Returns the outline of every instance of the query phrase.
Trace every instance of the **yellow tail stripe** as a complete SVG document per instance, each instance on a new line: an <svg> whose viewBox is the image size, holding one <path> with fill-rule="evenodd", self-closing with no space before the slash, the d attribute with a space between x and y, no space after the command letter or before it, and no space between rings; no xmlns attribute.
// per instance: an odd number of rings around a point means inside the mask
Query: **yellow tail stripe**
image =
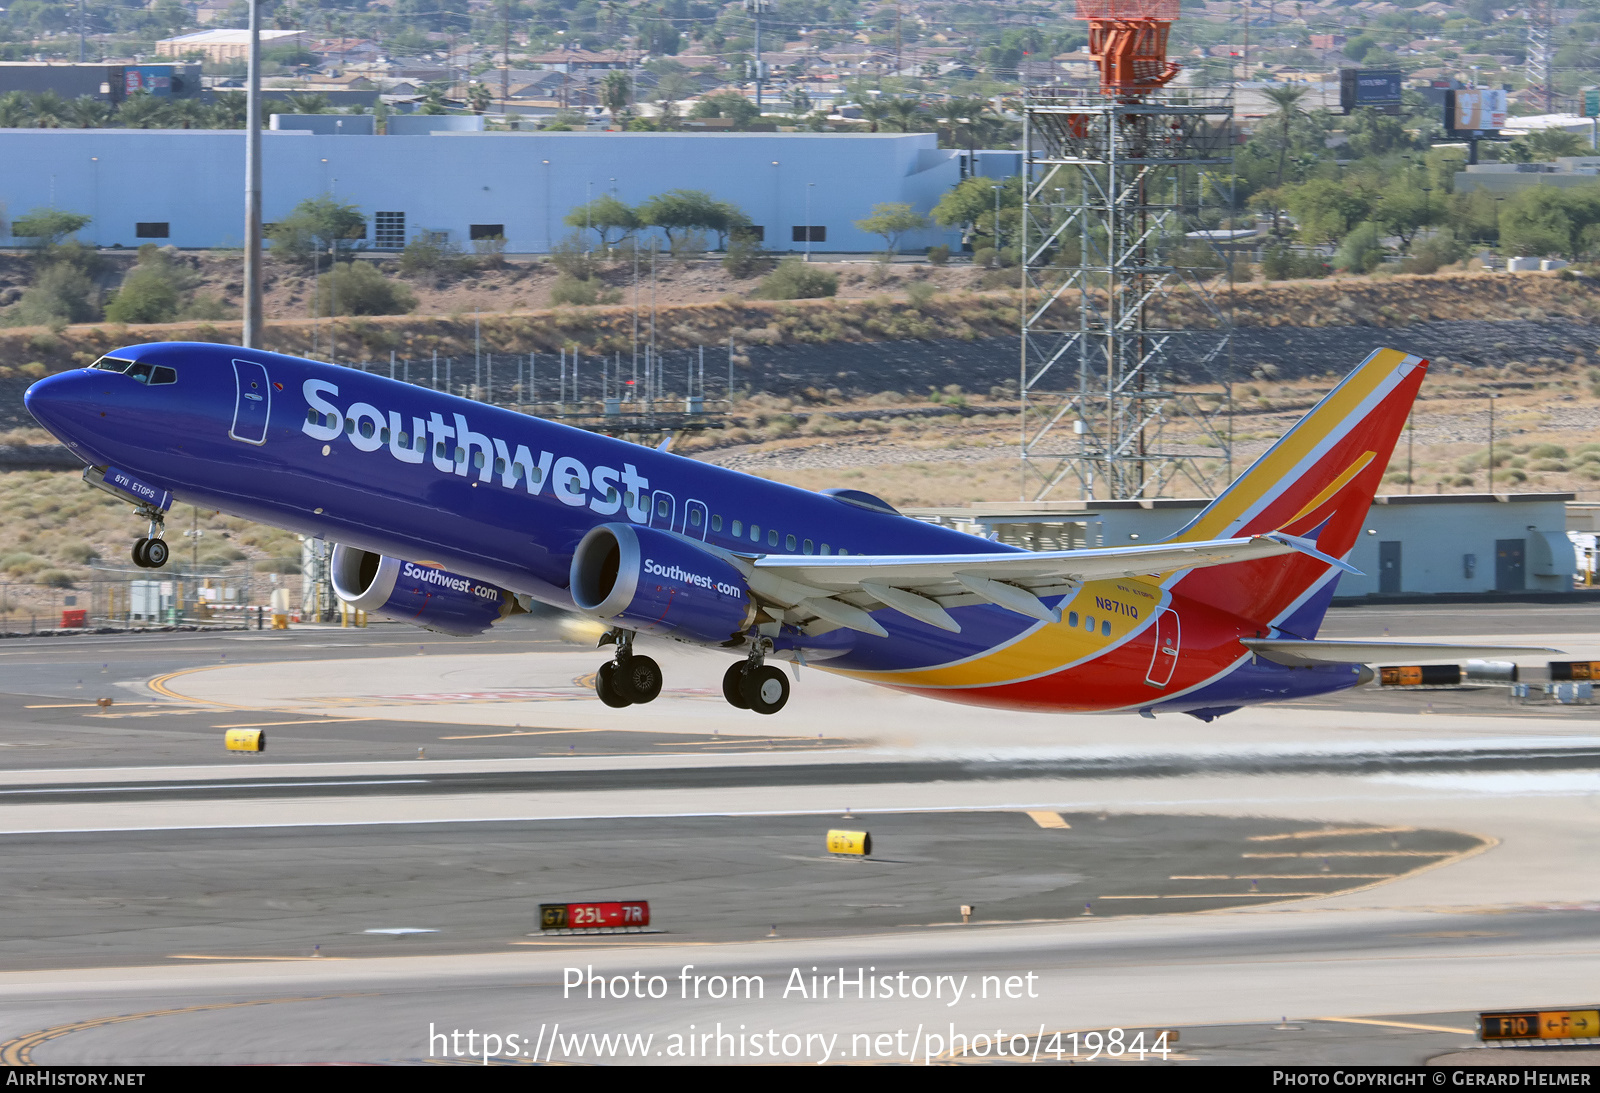
<svg viewBox="0 0 1600 1093"><path fill-rule="evenodd" d="M1357 458L1348 468L1290 519L1284 522L1284 527L1292 524L1308 514L1315 511L1339 492L1375 458L1376 453L1369 450Z"/></svg>
<svg viewBox="0 0 1600 1093"><path fill-rule="evenodd" d="M1383 349L1375 352L1369 361L1337 387L1322 405L1287 434L1266 460L1251 469L1231 487L1228 493L1175 541L1195 541L1221 537L1226 528L1270 493L1285 487L1284 477L1355 412L1411 356L1396 350Z"/></svg>

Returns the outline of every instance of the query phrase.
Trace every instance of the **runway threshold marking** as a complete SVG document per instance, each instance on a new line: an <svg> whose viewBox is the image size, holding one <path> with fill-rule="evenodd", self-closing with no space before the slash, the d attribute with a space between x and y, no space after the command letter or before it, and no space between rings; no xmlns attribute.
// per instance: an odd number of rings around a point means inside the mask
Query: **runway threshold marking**
<svg viewBox="0 0 1600 1093"><path fill-rule="evenodd" d="M365 996L369 991L361 994L341 994L206 1004L98 1018L61 1025L32 1032L0 1044L0 1065L20 1066L34 1065L31 1055L32 1050L44 1043L72 1033L130 1021L216 1010L275 1004L313 1002L338 998Z"/></svg>
<svg viewBox="0 0 1600 1093"><path fill-rule="evenodd" d="M1356 827L1332 828L1285 833L1248 836L1248 841L1259 842L1322 837L1332 837L1383 834L1395 834L1415 832L1415 827L1388 826L1386 827Z"/></svg>
<svg viewBox="0 0 1600 1093"><path fill-rule="evenodd" d="M1310 1020L1362 1025L1399 1028L1413 1030L1476 1035L1476 1031L1455 1027L1373 1019L1329 1017L1317 1017Z"/></svg>
<svg viewBox="0 0 1600 1093"><path fill-rule="evenodd" d="M294 720L220 725L212 726L218 729L304 725L335 723L370 721L379 719L367 717L344 717L303 720Z"/></svg>
<svg viewBox="0 0 1600 1093"><path fill-rule="evenodd" d="M1059 813L1051 811L1030 811L1026 813L1041 829L1070 829L1070 825Z"/></svg>

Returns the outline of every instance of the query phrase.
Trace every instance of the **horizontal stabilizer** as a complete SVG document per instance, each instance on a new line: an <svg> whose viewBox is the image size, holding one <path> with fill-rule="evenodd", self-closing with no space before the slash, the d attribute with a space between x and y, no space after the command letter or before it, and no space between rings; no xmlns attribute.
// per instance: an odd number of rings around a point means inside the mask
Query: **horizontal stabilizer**
<svg viewBox="0 0 1600 1093"><path fill-rule="evenodd" d="M1556 648L1517 646L1276 639L1246 639L1240 641L1254 653L1273 662L1294 667L1329 664L1368 664L1382 661L1409 663L1493 658L1504 659L1562 652Z"/></svg>

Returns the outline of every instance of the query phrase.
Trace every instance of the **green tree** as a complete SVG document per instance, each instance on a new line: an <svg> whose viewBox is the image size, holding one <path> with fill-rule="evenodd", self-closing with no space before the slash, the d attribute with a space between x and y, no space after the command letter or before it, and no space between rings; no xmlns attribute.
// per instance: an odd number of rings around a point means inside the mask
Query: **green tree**
<svg viewBox="0 0 1600 1093"><path fill-rule="evenodd" d="M812 101L807 91L802 87L797 85L787 95L787 104L790 114L796 117L800 117L809 113L812 108Z"/></svg>
<svg viewBox="0 0 1600 1093"><path fill-rule="evenodd" d="M125 99L118 108L116 120L121 127L142 129L161 128L165 126L168 111L165 102L141 90Z"/></svg>
<svg viewBox="0 0 1600 1093"><path fill-rule="evenodd" d="M966 179L944 194L930 212L931 219L940 226L971 228L975 234L989 236L988 245L997 249L1004 245L1005 238L1014 233L1021 216L1022 193L1020 177L1013 177L1000 184L981 176Z"/></svg>
<svg viewBox="0 0 1600 1093"><path fill-rule="evenodd" d="M1408 253L1413 240L1419 232L1438 223L1443 212L1442 204L1434 200L1431 189L1422 185L1426 178L1418 178L1420 172L1408 171L1393 178L1379 193L1372 210L1372 218L1390 234L1399 237L1401 254Z"/></svg>
<svg viewBox="0 0 1600 1093"><path fill-rule="evenodd" d="M885 119L885 124L894 128L901 132L912 132L918 130L921 122L925 116L921 105L916 99L907 97L897 97L887 101L888 114Z"/></svg>
<svg viewBox="0 0 1600 1093"><path fill-rule="evenodd" d="M1573 133L1558 129L1539 129L1512 140L1506 151L1513 162L1549 162L1561 157L1580 156L1589 150L1587 143Z"/></svg>
<svg viewBox="0 0 1600 1093"><path fill-rule="evenodd" d="M1368 273L1382 262L1384 251L1380 238L1380 230L1378 224L1368 221L1358 225L1346 235L1336 255L1334 263L1336 268L1355 273Z"/></svg>
<svg viewBox="0 0 1600 1093"><path fill-rule="evenodd" d="M873 96L863 96L857 103L862 119L869 123L869 132L877 133L881 124L889 117L889 108L880 98Z"/></svg>
<svg viewBox="0 0 1600 1093"><path fill-rule="evenodd" d="M0 128L22 128L28 125L31 115L30 105L27 95L20 91L11 91L0 95Z"/></svg>
<svg viewBox="0 0 1600 1093"><path fill-rule="evenodd" d="M47 325L54 326L92 321L98 317L93 283L86 273L71 262L59 261L46 264L24 292L20 300L2 313L4 325L13 326Z"/></svg>
<svg viewBox="0 0 1600 1093"><path fill-rule="evenodd" d="M417 299L414 292L407 286L384 276L372 263L364 261L338 262L329 273L319 279L318 290L319 313L331 314L335 305L341 315L383 315L408 313L416 307Z"/></svg>
<svg viewBox="0 0 1600 1093"><path fill-rule="evenodd" d="M614 124L618 123L621 115L627 108L632 100L633 90L632 79L626 72L612 71L607 73L601 84L600 93L600 101L610 114Z"/></svg>
<svg viewBox="0 0 1600 1093"><path fill-rule="evenodd" d="M713 118L724 118L732 120L736 129L742 129L751 122L759 118L759 113L754 104L743 96L732 92L724 92L703 97L690 111L690 117L698 119Z"/></svg>
<svg viewBox="0 0 1600 1093"><path fill-rule="evenodd" d="M1284 201L1297 224L1300 237L1307 242L1318 244L1340 242L1356 224L1366 219L1371 210L1371 202L1366 193L1339 181L1319 178L1286 188Z"/></svg>
<svg viewBox="0 0 1600 1093"><path fill-rule="evenodd" d="M60 245L64 240L89 224L92 218L86 215L52 208L35 208L13 222L11 234L16 237L36 239L41 250L50 251Z"/></svg>
<svg viewBox="0 0 1600 1093"><path fill-rule="evenodd" d="M1266 89L1264 95L1276 108L1278 139L1278 162L1274 185L1276 189L1281 189L1285 181L1285 176L1291 144L1291 131L1294 118L1300 111L1300 104L1307 92L1305 85L1291 85ZM1280 234L1276 203L1273 212L1274 222L1273 226L1274 234Z"/></svg>
<svg viewBox="0 0 1600 1093"><path fill-rule="evenodd" d="M221 129L244 129L247 121L247 96L245 92L229 91L213 91L211 127Z"/></svg>
<svg viewBox="0 0 1600 1093"><path fill-rule="evenodd" d="M1600 234L1600 183L1565 190L1539 185L1516 193L1504 203L1500 218L1500 248L1504 253L1527 256L1555 255L1575 259L1593 249Z"/></svg>
<svg viewBox="0 0 1600 1093"><path fill-rule="evenodd" d="M475 81L468 87L467 98L472 114L481 115L487 112L492 104L492 92L486 84L480 81Z"/></svg>
<svg viewBox="0 0 1600 1093"><path fill-rule="evenodd" d="M274 225L269 235L274 252L301 259L334 251L336 259L344 256L366 233L366 219L356 206L337 202L329 195L301 201L288 216Z"/></svg>
<svg viewBox="0 0 1600 1093"><path fill-rule="evenodd" d="M1370 107L1362 107L1354 110L1345 123L1349 153L1358 158L1387 155L1420 147L1416 137L1407 130L1399 117L1381 113Z"/></svg>
<svg viewBox="0 0 1600 1093"><path fill-rule="evenodd" d="M66 115L71 125L78 128L101 128L109 126L114 113L108 104L88 94L74 98L67 104Z"/></svg>
<svg viewBox="0 0 1600 1093"><path fill-rule="evenodd" d="M766 277L752 294L755 298L778 300L803 299L829 297L836 295L838 286L837 274L823 270L817 266L807 264L797 257L789 257L782 260L771 274Z"/></svg>
<svg viewBox="0 0 1600 1093"><path fill-rule="evenodd" d="M70 125L70 111L67 103L60 95L53 91L44 91L33 96L31 107L34 126L41 128L62 128Z"/></svg>
<svg viewBox="0 0 1600 1093"><path fill-rule="evenodd" d="M723 235L734 225L729 224L729 211L733 207L719 201L704 191L679 189L652 196L639 207L638 214L644 224L663 229L670 247L678 240L675 233L699 230L711 230Z"/></svg>
<svg viewBox="0 0 1600 1093"><path fill-rule="evenodd" d="M887 251L891 255L897 252L899 244L906 233L923 229L929 226L928 218L914 211L909 203L877 203L868 217L853 222L860 231L884 237Z"/></svg>
<svg viewBox="0 0 1600 1093"><path fill-rule="evenodd" d="M599 245L604 249L622 241L643 226L639 211L609 194L603 194L587 204L574 208L564 217L563 222L570 227L594 231L598 237ZM610 237L614 231L617 238Z"/></svg>

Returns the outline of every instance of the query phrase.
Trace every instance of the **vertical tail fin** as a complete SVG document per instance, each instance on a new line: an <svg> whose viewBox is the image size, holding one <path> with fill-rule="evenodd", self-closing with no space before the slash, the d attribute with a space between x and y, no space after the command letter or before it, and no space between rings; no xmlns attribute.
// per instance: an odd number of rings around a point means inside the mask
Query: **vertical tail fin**
<svg viewBox="0 0 1600 1093"><path fill-rule="evenodd" d="M1202 540L1283 531L1314 540L1324 553L1343 558L1352 549L1427 370L1426 360L1391 349L1378 349L1338 385L1171 541ZM1217 568L1180 577L1183 594L1262 625L1292 625L1301 637L1313 637L1331 595L1334 578L1326 565L1301 554Z"/></svg>

